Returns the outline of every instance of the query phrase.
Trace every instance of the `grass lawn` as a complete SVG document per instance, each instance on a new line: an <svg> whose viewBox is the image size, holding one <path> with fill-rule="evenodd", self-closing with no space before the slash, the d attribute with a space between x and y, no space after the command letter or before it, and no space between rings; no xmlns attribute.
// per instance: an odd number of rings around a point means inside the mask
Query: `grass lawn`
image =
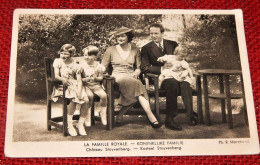
<svg viewBox="0 0 260 165"><path fill-rule="evenodd" d="M228 129L227 123L222 123L221 120L220 106L217 102L211 101L210 103L212 126L207 126L204 124L200 124L196 126L189 126L187 123L187 118L185 114L179 114L174 120L181 125L183 129L182 131L175 131L166 129L164 125L158 129L153 129L149 124L145 116L124 116L124 124L120 127L116 127L111 131L107 131L105 126L103 126L98 120L94 126L86 128L88 136L69 137L71 136L64 137L60 131L56 129L49 131L47 129L46 118L46 106L43 102L37 104L17 102L15 104L14 114L13 141L18 142L24 142L33 141L37 142L42 141L73 141L106 140L120 140L165 139L207 139L230 138L244 138L249 137L249 129L247 125L245 125L243 113L235 114L233 116L234 129ZM54 107L54 115L61 114L61 105L57 104ZM163 122L165 119L165 115L161 115L160 117Z"/></svg>

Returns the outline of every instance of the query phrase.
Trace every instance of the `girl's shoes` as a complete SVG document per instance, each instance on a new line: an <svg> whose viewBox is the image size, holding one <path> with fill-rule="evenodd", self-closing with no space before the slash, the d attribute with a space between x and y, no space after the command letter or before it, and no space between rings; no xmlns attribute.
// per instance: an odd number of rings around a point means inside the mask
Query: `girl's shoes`
<svg viewBox="0 0 260 165"><path fill-rule="evenodd" d="M68 134L71 136L77 136L77 133L74 127L73 126L69 126L71 127L68 127Z"/></svg>
<svg viewBox="0 0 260 165"><path fill-rule="evenodd" d="M103 125L107 125L107 118L106 109L102 109L100 112L101 121Z"/></svg>
<svg viewBox="0 0 260 165"><path fill-rule="evenodd" d="M91 121L87 121L87 119L84 123L86 127L90 127L91 125Z"/></svg>
<svg viewBox="0 0 260 165"><path fill-rule="evenodd" d="M79 124L76 125L79 131L79 135L84 136L88 135L87 134L84 127L83 123L81 124L77 123Z"/></svg>

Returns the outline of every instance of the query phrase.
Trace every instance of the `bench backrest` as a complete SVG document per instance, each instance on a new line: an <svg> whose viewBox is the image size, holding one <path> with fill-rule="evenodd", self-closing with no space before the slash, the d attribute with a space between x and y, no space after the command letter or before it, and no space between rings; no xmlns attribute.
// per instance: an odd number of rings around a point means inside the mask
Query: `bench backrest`
<svg viewBox="0 0 260 165"><path fill-rule="evenodd" d="M45 66L45 73L46 79L51 78L55 78L54 74L53 63L54 59L46 57L44 58Z"/></svg>

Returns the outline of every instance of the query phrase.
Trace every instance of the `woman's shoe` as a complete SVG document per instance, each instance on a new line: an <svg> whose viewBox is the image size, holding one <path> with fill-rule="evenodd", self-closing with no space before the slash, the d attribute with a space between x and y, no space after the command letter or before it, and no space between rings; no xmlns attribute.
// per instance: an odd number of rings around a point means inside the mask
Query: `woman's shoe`
<svg viewBox="0 0 260 165"><path fill-rule="evenodd" d="M157 121L153 122L151 122L149 121L151 126L153 127L151 128L159 128L163 125L161 123Z"/></svg>

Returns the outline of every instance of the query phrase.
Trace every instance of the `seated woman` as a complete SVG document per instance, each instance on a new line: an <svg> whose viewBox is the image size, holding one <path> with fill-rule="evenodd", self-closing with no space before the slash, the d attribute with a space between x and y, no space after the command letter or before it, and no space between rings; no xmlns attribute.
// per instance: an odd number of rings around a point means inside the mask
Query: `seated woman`
<svg viewBox="0 0 260 165"><path fill-rule="evenodd" d="M141 72L140 67L141 62L139 49L131 43L133 36L133 30L125 27L117 29L113 36L115 37L118 44L114 46L109 47L106 51L102 59L102 63L107 69L110 63L113 69L112 74L119 86L120 97L119 100L119 104L123 106L118 115L116 119L117 124L121 123L123 115L129 106L138 101L139 101L142 107L145 111L147 115L151 125L154 128L160 128L161 124L156 118L152 112L150 106L148 99L149 99L146 90L141 82L138 78ZM134 64L137 67L134 71Z"/></svg>

